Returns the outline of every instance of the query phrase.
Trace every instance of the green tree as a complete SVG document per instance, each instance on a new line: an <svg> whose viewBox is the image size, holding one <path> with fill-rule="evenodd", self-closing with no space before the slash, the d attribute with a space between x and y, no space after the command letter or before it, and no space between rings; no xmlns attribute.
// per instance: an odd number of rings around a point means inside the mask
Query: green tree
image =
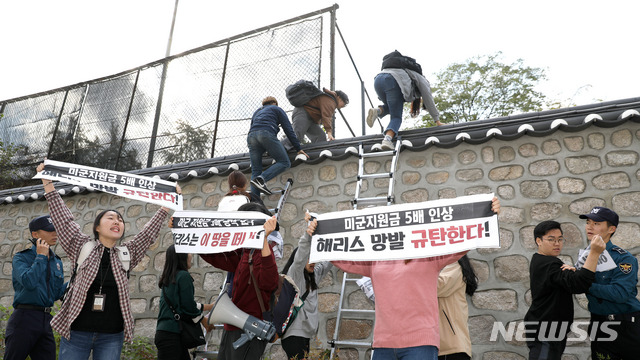
<svg viewBox="0 0 640 360"><path fill-rule="evenodd" d="M181 119L177 120L177 133L173 134L164 131L163 136L169 136L169 143L174 144L172 147L164 149L165 164L174 164L209 158L211 149L208 144L211 137L208 132L194 127Z"/></svg>
<svg viewBox="0 0 640 360"><path fill-rule="evenodd" d="M441 116L440 120L445 123L458 122L465 122L542 110L545 99L545 95L533 89L539 82L546 79L544 69L525 66L523 60L519 59L509 65L500 61L502 52L491 55L479 56L468 59L463 63L455 63L436 74L436 79L431 87L435 102ZM427 115L423 117L423 125L428 125L431 117Z"/></svg>
<svg viewBox="0 0 640 360"><path fill-rule="evenodd" d="M92 140L88 140L80 133L77 138L79 148L75 152L76 163L99 168L120 171L127 171L142 168L142 164L138 159L138 151L127 144L120 147L121 136L118 126L112 123L109 132L109 138L106 142L97 136Z"/></svg>

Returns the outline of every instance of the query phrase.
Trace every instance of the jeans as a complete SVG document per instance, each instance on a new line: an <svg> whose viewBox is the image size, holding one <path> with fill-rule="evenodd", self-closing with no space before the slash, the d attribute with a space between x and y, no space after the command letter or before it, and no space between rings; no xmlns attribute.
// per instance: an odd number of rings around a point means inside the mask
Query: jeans
<svg viewBox="0 0 640 360"><path fill-rule="evenodd" d="M290 168L291 164L287 153L284 147L274 134L267 130L258 130L249 132L247 139L247 143L249 150L252 174L251 178L252 180L260 176L264 179L265 183L274 178L279 174ZM262 156L267 151L271 157L276 160L276 163L270 166L266 171L262 172ZM260 191L252 186L251 193L258 197L260 196Z"/></svg>
<svg viewBox="0 0 640 360"><path fill-rule="evenodd" d="M374 348L373 356L372 360L437 360L438 356L438 348L434 346L426 346L422 346L403 348Z"/></svg>
<svg viewBox="0 0 640 360"><path fill-rule="evenodd" d="M390 121L385 131L392 130L396 136L397 135L402 122L402 116L404 104L404 96L398 84L393 76L387 73L380 73L375 77L374 84L374 88L378 97L383 102L382 111L379 115L380 119L388 114L390 115Z"/></svg>
<svg viewBox="0 0 640 360"><path fill-rule="evenodd" d="M114 333L104 333L77 331L72 330L69 340L61 338L59 354L59 359L70 360L87 360L92 350L93 350L92 360L119 360L120 358L124 340L124 332Z"/></svg>

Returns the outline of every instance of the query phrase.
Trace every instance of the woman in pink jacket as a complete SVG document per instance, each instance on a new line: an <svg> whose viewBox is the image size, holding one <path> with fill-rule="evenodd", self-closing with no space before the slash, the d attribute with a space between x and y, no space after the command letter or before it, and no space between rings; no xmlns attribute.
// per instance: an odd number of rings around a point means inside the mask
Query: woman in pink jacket
<svg viewBox="0 0 640 360"><path fill-rule="evenodd" d="M376 317L373 340L373 360L397 359L402 360L437 360L440 341L439 332L439 320L437 290L439 271L447 265L455 262L468 251L436 257L405 260L373 261L333 261L333 265L344 271L370 277L375 294L375 311ZM500 210L499 200L494 197L492 203L492 209L497 215Z"/></svg>

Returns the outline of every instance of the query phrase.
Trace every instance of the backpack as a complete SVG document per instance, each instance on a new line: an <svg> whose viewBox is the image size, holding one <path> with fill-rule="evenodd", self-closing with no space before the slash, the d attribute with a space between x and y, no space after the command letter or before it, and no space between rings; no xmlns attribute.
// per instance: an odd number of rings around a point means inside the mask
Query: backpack
<svg viewBox="0 0 640 360"><path fill-rule="evenodd" d="M277 337L273 339L282 338L297 316L304 303L309 291L307 290L301 297L300 291L292 279L287 275L279 274L278 288L272 293L271 297L269 310L263 313L264 320L271 322L276 329Z"/></svg>
<svg viewBox="0 0 640 360"><path fill-rule="evenodd" d="M422 70L421 65L417 63L415 59L407 56L402 55L401 53L396 50L388 54L383 57L382 69L391 68L399 68L412 70L422 75Z"/></svg>
<svg viewBox="0 0 640 360"><path fill-rule="evenodd" d="M324 92L313 84L313 82L306 80L300 80L290 85L285 89L286 96L290 103L295 107L301 107L308 103L312 99L321 95L325 94Z"/></svg>
<svg viewBox="0 0 640 360"><path fill-rule="evenodd" d="M275 342L277 339L282 337L293 322L302 306L310 290L308 290L300 297L300 290L289 275L279 274L278 287L271 293L269 310L266 310L260 291L253 275L253 265L252 261L254 249L251 249L249 260L250 277L254 287L262 311L264 320L272 323L276 329L276 334L270 342Z"/></svg>
<svg viewBox="0 0 640 360"><path fill-rule="evenodd" d="M75 264L66 289L62 298L63 303L74 282L75 278L77 274L77 270L83 263L87 258L93 249L97 246L98 242L97 240L93 240L84 243L78 255L77 260ZM130 262L131 258L127 246L115 246L119 250L118 255L123 267L127 274L127 278L129 278Z"/></svg>

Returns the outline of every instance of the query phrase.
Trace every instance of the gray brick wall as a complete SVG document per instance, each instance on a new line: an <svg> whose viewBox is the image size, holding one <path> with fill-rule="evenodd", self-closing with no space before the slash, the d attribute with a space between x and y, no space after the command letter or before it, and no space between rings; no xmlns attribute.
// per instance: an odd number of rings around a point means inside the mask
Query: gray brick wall
<svg viewBox="0 0 640 360"><path fill-rule="evenodd" d="M640 154L640 124L632 121L613 128L588 127L582 131L569 133L559 131L543 137L524 136L512 141L493 140L479 145L464 143L449 149L433 147L421 152L403 151L400 156L395 192L398 203L425 201L494 191L500 199L503 211L499 217L501 248L473 251L469 253L480 279L479 291L469 300L470 324L475 359L526 359L528 352L524 343L516 340L491 342L489 336L495 320L506 323L522 321L530 303L528 266L531 256L536 249L531 230L540 221L551 219L561 222L567 239L562 254L563 261L574 262L579 249L586 246L584 222L576 217L597 205L610 207L620 215L621 222L612 241L639 257L640 253ZM286 241L285 260L305 229L304 210L321 213L351 209L350 201L354 195L358 160L354 157L343 161L326 160L316 165L301 165L291 169L269 183L270 188L282 187L288 178L294 178L295 184L282 213L281 228ZM171 242L170 232L166 228L149 251L146 259L131 272L130 287L137 335L153 337L158 304L157 280L164 263L164 250ZM45 201L16 203L0 206L0 265L0 304L10 306L13 298L11 279L11 256L28 246L28 222L34 217L48 211ZM100 193L64 197L65 201L88 234L96 212L107 207L115 207L127 217L127 235L131 236L141 229L158 207ZM195 179L182 184L186 209L214 209L227 189L226 177L214 176L207 179ZM342 274L336 271L321 282L320 299L321 324L318 333L318 345L323 347L333 334ZM225 274L196 258L192 272L196 286L196 296L205 302L217 294ZM369 318L356 318L343 322L344 338L365 339L370 337L373 323ZM386 194L388 179L375 179L363 183L363 197ZM569 343L564 359L586 359L589 353L588 343ZM371 304L359 290L348 295L349 307L372 308ZM576 319L588 319L585 296L575 296ZM374 173L390 166L390 161L370 161L365 166L366 173ZM364 358L369 352L346 349L340 352L341 358ZM284 353L278 343L268 349L273 360L284 358ZM67 275L71 265L60 247L57 252L63 259ZM267 205L275 206L278 196L266 198ZM284 259L277 263L282 268Z"/></svg>

